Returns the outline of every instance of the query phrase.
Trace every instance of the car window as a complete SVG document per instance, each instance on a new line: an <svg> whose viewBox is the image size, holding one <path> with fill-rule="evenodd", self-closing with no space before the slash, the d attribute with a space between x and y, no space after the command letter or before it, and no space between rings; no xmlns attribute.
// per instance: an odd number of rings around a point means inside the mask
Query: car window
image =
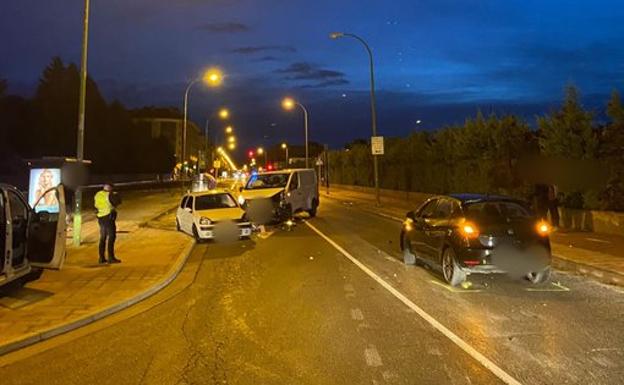
<svg viewBox="0 0 624 385"><path fill-rule="evenodd" d="M451 216L449 217L454 218L461 217L463 214L461 207L458 201L452 200L451 203Z"/></svg>
<svg viewBox="0 0 624 385"><path fill-rule="evenodd" d="M279 188L284 188L288 182L288 179L290 175L289 173L279 173L277 174L255 174L250 177L245 188L248 189Z"/></svg>
<svg viewBox="0 0 624 385"><path fill-rule="evenodd" d="M447 199L442 199L438 201L438 204L435 209L432 217L438 219L443 219L450 218L451 214L452 205L450 201Z"/></svg>
<svg viewBox="0 0 624 385"><path fill-rule="evenodd" d="M511 220L531 217L531 213L527 208L516 202L478 202L480 203L468 204L465 210L467 218L478 221L491 222L506 222L507 220Z"/></svg>
<svg viewBox="0 0 624 385"><path fill-rule="evenodd" d="M437 199L430 200L426 205L421 208L418 214L418 216L424 218L428 218L432 216L438 201Z"/></svg>
<svg viewBox="0 0 624 385"><path fill-rule="evenodd" d="M189 197L191 196L187 197L187 200L185 204L185 208L190 208L192 211L193 205L193 197Z"/></svg>
<svg viewBox="0 0 624 385"><path fill-rule="evenodd" d="M184 208L186 206L186 202L188 198L188 196L184 196L186 197L183 197L182 202L181 200L180 208Z"/></svg>
<svg viewBox="0 0 624 385"><path fill-rule="evenodd" d="M20 199L18 195L11 191L8 191L8 196L11 213L11 219L14 220L19 219L23 219L27 218L29 209L27 205Z"/></svg>
<svg viewBox="0 0 624 385"><path fill-rule="evenodd" d="M294 173L290 182L290 190L295 190L299 188L299 173Z"/></svg>
<svg viewBox="0 0 624 385"><path fill-rule="evenodd" d="M195 199L195 210L203 210L225 208L233 208L237 207L237 204L230 194L226 193L220 194L214 194L197 196Z"/></svg>

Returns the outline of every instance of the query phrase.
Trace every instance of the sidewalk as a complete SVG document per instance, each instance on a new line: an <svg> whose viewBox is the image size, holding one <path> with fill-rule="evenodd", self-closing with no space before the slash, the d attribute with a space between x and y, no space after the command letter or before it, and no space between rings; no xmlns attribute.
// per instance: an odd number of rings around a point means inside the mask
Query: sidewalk
<svg viewBox="0 0 624 385"><path fill-rule="evenodd" d="M553 267L560 270L570 271L581 275L585 275L604 283L624 286L624 236L584 232L561 231L551 234L551 244L553 255ZM405 220L405 215L408 211L415 210L424 198L426 194L410 194L410 201L393 196L381 196L382 207L376 207L374 193L358 189L358 191L339 187L331 187L329 195L323 189L322 193L323 197L356 204L363 204L357 208L400 221Z"/></svg>
<svg viewBox="0 0 624 385"><path fill-rule="evenodd" d="M98 235L97 224L93 219L84 223L83 244L79 247L68 246L67 257L64 267L58 271L44 271L39 279L28 283L23 287L3 291L0 296L0 355L8 352L81 326L123 309L149 296L168 284L177 274L182 267L194 244L191 238L175 231L172 213L157 221L152 219L172 210L179 201L179 191L170 192L128 194L120 208L116 253L122 264L101 266L97 264L98 255L97 248Z"/></svg>

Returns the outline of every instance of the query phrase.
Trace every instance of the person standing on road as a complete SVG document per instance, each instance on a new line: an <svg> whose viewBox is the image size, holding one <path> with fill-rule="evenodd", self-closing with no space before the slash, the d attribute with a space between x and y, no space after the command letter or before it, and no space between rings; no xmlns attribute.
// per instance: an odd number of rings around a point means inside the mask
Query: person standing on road
<svg viewBox="0 0 624 385"><path fill-rule="evenodd" d="M115 257L114 246L116 238L116 223L117 213L116 208L121 202L121 200L116 192L113 192L113 185L108 183L103 186L103 189L96 193L94 199L94 205L98 213L96 213L100 230L99 251L99 264L106 264L105 253L106 246L108 246L108 263L119 263L122 261Z"/></svg>

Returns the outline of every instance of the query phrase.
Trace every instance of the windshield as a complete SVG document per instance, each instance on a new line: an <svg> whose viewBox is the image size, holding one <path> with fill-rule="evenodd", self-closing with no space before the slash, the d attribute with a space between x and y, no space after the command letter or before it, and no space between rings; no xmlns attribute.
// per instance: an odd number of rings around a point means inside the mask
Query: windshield
<svg viewBox="0 0 624 385"><path fill-rule="evenodd" d="M255 189L278 188L285 188L288 182L290 174L288 173L282 173L280 174L260 174L252 175L246 185L246 189Z"/></svg>
<svg viewBox="0 0 624 385"><path fill-rule="evenodd" d="M483 202L468 204L464 209L466 217L477 222L489 222L487 223L505 222L513 220L529 218L532 216L529 210L517 202L509 202L501 201L499 202Z"/></svg>
<svg viewBox="0 0 624 385"><path fill-rule="evenodd" d="M197 196L195 199L195 210L204 210L226 208L233 208L237 207L237 204L230 194L226 193L219 194L214 194Z"/></svg>

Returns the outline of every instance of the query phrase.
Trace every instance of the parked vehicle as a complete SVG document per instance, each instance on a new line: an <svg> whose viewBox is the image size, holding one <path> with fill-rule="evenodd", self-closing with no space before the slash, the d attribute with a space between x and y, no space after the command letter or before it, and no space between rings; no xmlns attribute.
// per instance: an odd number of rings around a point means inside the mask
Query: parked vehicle
<svg viewBox="0 0 624 385"><path fill-rule="evenodd" d="M0 287L10 282L20 280L35 268L60 269L64 263L66 250L66 214L64 190L62 185L49 189L40 196L34 207L30 207L24 195L14 187L6 184L0 184L0 249L2 253L0 257ZM50 201L55 202L51 206Z"/></svg>
<svg viewBox="0 0 624 385"><path fill-rule="evenodd" d="M473 194L456 194L430 198L415 211L408 212L400 234L400 243L406 263L414 263L418 260L441 268L445 281L454 287L464 282L467 275L474 274L505 273L525 277L534 284L545 282L549 279L551 254L549 237L550 226L531 212L527 203L509 197Z"/></svg>
<svg viewBox="0 0 624 385"><path fill-rule="evenodd" d="M220 236L227 237L233 235L240 238L249 237L252 232L251 224L247 218L245 211L241 208L234 197L228 192L220 190L213 190L201 192L192 192L184 195L177 210L176 219L176 229L191 235L198 241L216 238Z"/></svg>
<svg viewBox="0 0 624 385"><path fill-rule="evenodd" d="M269 202L267 206L270 212L267 218L260 219L259 222L265 222L269 220L283 221L289 219L296 213L305 211L312 217L316 216L320 201L317 177L314 169L289 169L284 170L252 174L243 188L239 197L239 203L250 207L250 213L254 214L252 206L260 201Z"/></svg>

